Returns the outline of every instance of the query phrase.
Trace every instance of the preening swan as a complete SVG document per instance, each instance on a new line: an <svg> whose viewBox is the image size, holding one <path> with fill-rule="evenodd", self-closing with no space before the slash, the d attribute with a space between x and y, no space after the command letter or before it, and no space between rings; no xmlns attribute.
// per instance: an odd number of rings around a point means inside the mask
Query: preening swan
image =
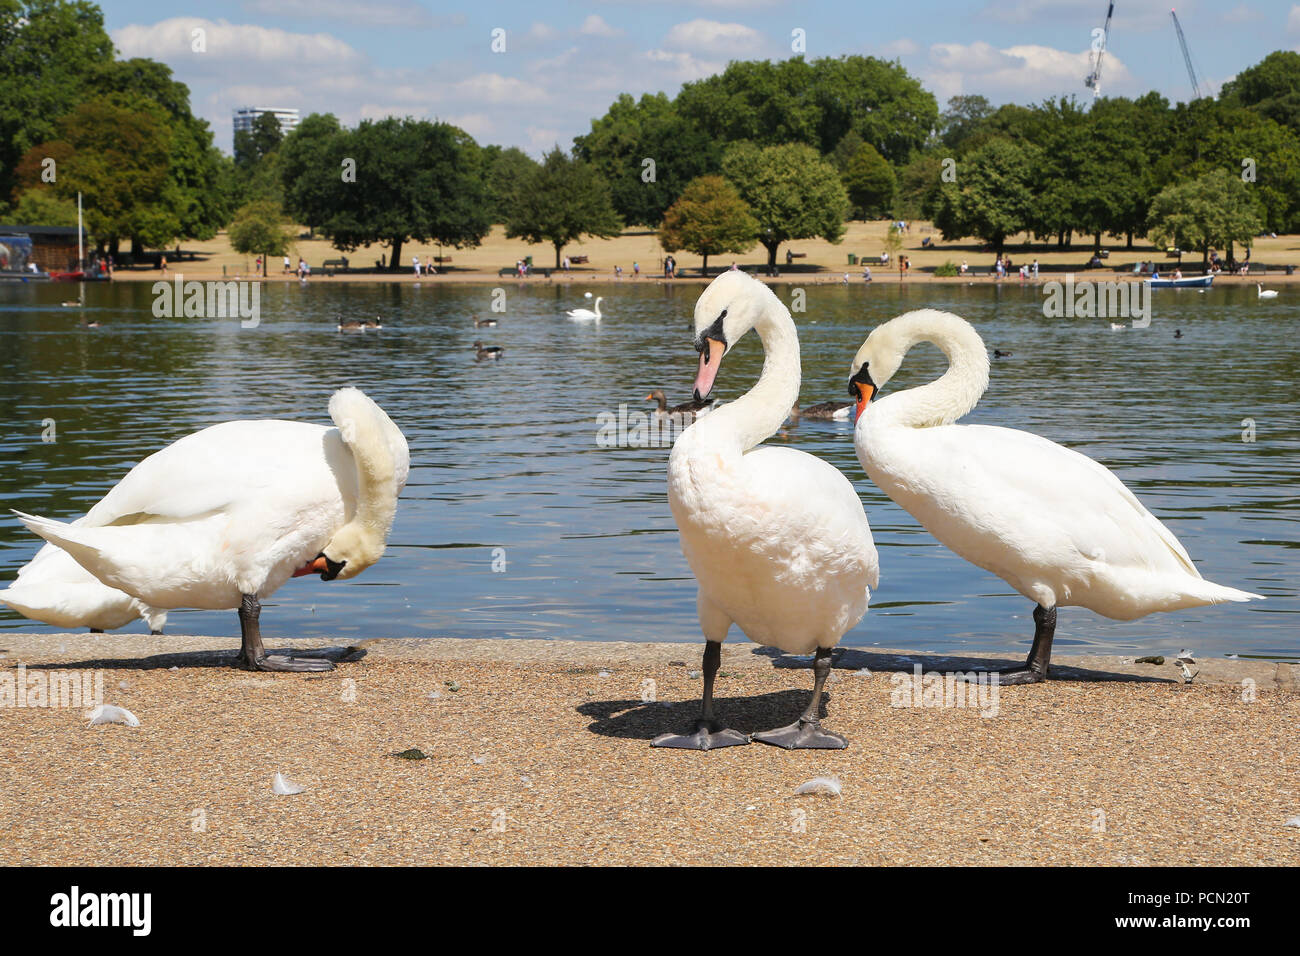
<svg viewBox="0 0 1300 956"><path fill-rule="evenodd" d="M1264 290L1261 283L1257 283L1257 298L1276 298L1279 294L1277 290Z"/></svg>
<svg viewBox="0 0 1300 956"><path fill-rule="evenodd" d="M582 308L567 311L566 315L572 319L583 321L594 321L599 322L602 317L600 306L603 297L597 297L594 306L594 311Z"/></svg>
<svg viewBox="0 0 1300 956"><path fill-rule="evenodd" d="M753 739L788 748L843 749L844 737L821 730L818 715L832 647L866 614L870 590L878 582L878 561L866 515L853 486L837 469L818 458L788 447L756 447L780 428L799 392L801 355L791 314L766 285L740 271L727 271L711 282L695 306L695 344L700 356L694 394L699 401L709 396L724 355L753 327L762 340L766 358L760 379L744 396L701 417L676 440L669 460L668 495L684 553L699 583L697 607L705 638L703 712L693 731L683 735L666 734L654 739L654 746L705 750L750 742L744 734L722 727L714 718L712 696L722 643L733 621L751 640L796 654L815 654L813 698L794 725L752 735Z"/></svg>
<svg viewBox="0 0 1300 956"><path fill-rule="evenodd" d="M239 609L243 645L235 663L245 669L292 671L330 670L329 661L266 655L259 628L260 602L292 577L318 572L323 580L351 578L380 559L409 468L409 452L405 437L378 405L354 387L335 392L328 406L336 427L276 420L227 422L185 437L142 461L75 525L19 514L28 528L60 547L102 582L157 608Z"/></svg>
<svg viewBox="0 0 1300 956"><path fill-rule="evenodd" d="M122 627L139 617L144 618L152 634L161 634L167 617L166 611L149 607L134 597L102 583L64 551L47 542L37 553L33 560L18 571L16 580L6 589L0 589L0 601L25 617L58 627L68 628L85 627L98 632Z"/></svg>
<svg viewBox="0 0 1300 956"><path fill-rule="evenodd" d="M993 426L952 424L973 409L988 385L989 362L984 343L971 325L954 314L929 309L909 312L873 330L853 360L849 389L859 402L854 448L869 478L941 542L969 562L996 574L1034 603L1035 638L1025 666L1003 672L1002 683L1031 683L1047 677L1058 606L1082 606L1109 618L1129 620L1151 613L1261 597L1204 580L1177 539L1109 470L1092 459L1029 432ZM949 368L939 380L878 399L878 391L893 377L910 348L921 341L935 344L948 356Z"/></svg>

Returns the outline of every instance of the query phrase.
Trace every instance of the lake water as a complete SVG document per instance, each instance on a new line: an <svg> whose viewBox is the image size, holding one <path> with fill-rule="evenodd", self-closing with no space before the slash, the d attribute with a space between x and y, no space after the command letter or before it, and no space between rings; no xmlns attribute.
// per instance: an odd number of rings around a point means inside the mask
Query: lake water
<svg viewBox="0 0 1300 956"><path fill-rule="evenodd" d="M244 330L236 320L155 319L149 283L87 284L84 310L59 306L77 290L66 284L0 285L0 509L0 581L9 581L40 543L7 514L8 507L67 519L83 513L138 460L206 424L241 418L289 418L328 424L327 400L337 386L357 384L383 405L409 438L413 464L385 559L351 582L293 579L271 598L263 622L267 636L477 637L700 642L693 579L680 551L664 488L668 448L601 447L597 414L650 408L642 396L660 386L674 403L687 399L696 364L690 322L699 286L507 283L499 328L474 329L470 314L491 315L493 287L337 284L317 279L264 288L260 326ZM1111 622L1079 608L1062 611L1056 646L1063 651L1300 655L1296 570L1300 544L1300 430L1295 409L1300 337L1300 288L1262 304L1250 288L1156 292L1150 329L1113 331L1107 319L1045 319L1040 290L1017 287L1017 285L809 285L801 326L805 404L844 397L848 364L870 328L910 307L951 309L976 324L988 345L1015 353L994 363L990 389L968 421L1030 429L1109 465L1183 541L1207 578L1267 595L1270 600L1156 615L1136 622ZM868 481L855 457L850 424L803 422L775 438L822 457L847 474L862 495L881 555L882 579L866 619L843 639L849 645L1024 654L1032 631L1029 603L1001 581L949 553ZM717 394L727 400L749 388L761 366L761 344L750 334L727 360ZM169 631L237 636L235 612L174 611ZM912 352L889 391L920 383L942 372L942 356L927 345ZM605 296L600 326L571 323L562 310L589 305L587 290ZM340 334L334 327L337 315L384 318L382 333ZM477 363L474 340L506 348L504 361ZM0 629L47 629L0 607ZM1242 441L1243 419L1255 421L1256 442ZM41 440L46 419L54 420L55 442Z"/></svg>

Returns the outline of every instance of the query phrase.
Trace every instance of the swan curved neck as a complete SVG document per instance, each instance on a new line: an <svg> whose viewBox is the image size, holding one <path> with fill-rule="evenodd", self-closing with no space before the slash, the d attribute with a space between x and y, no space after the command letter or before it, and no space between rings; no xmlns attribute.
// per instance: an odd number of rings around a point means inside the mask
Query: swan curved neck
<svg viewBox="0 0 1300 956"><path fill-rule="evenodd" d="M693 426L709 436L732 435L739 443L742 452L753 448L775 433L787 418L799 393L801 377L800 352L796 328L790 313L770 290L766 290L768 298L767 306L753 325L763 344L765 355L763 368L757 383L740 398L716 408Z"/></svg>
<svg viewBox="0 0 1300 956"><path fill-rule="evenodd" d="M973 409L988 386L989 362L986 349L978 334L965 322L918 322L904 329L899 352L900 358L915 345L924 342L935 344L950 362L947 371L935 381L885 397L873 404L873 411L893 424L917 428L950 424L962 418Z"/></svg>

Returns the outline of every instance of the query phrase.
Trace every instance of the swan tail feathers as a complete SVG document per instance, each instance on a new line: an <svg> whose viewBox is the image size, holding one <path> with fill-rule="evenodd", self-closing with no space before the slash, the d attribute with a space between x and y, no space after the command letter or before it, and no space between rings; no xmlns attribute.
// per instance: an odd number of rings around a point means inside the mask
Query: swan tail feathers
<svg viewBox="0 0 1300 956"><path fill-rule="evenodd" d="M1252 600L1262 600L1266 599L1264 595L1216 584L1207 581L1204 590L1204 596L1209 599L1211 603L1215 604L1227 602L1244 602Z"/></svg>
<svg viewBox="0 0 1300 956"><path fill-rule="evenodd" d="M102 549L84 540L87 530L78 528L71 524L12 510L22 523L31 531L47 541L64 550L88 571L98 576L95 568L103 563Z"/></svg>

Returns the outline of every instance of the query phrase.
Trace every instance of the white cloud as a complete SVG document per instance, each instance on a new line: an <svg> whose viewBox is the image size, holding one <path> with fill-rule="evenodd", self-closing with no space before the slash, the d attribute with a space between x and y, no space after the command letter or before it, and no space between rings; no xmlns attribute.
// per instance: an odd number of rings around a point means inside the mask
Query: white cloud
<svg viewBox="0 0 1300 956"><path fill-rule="evenodd" d="M436 16L414 0L369 0L363 3L352 0L245 0L241 5L246 12L265 17L278 17L303 21L330 20L369 26L396 26L410 29L464 24L464 15Z"/></svg>
<svg viewBox="0 0 1300 956"><path fill-rule="evenodd" d="M994 101L1007 100L1022 103L1036 103L1049 96L1074 93L1084 96L1083 79L1090 69L1090 51L1072 52L1036 45L1019 45L998 49L984 41L970 44L942 43L930 46L928 64L918 71L942 105L949 97L962 93L979 93ZM1133 85L1131 73L1120 59L1108 51L1105 61L1102 86L1104 92L1113 93L1129 89Z"/></svg>
<svg viewBox="0 0 1300 956"><path fill-rule="evenodd" d="M613 27L597 14L591 14L584 21L578 31L580 35L611 37L622 35L624 31Z"/></svg>
<svg viewBox="0 0 1300 956"><path fill-rule="evenodd" d="M763 36L758 31L739 23L725 23L703 19L696 19L672 26L665 38L664 45L671 49L688 50L722 55L730 59L743 57L758 51L763 46Z"/></svg>
<svg viewBox="0 0 1300 956"><path fill-rule="evenodd" d="M345 42L327 33L293 33L282 29L178 16L150 25L129 25L111 33L112 38L124 57L149 57L166 61L184 57L191 60L190 66L205 73L207 67L228 71L231 61L256 63L276 68L299 67L328 63L343 67L361 59L360 54ZM201 30L205 48L202 52L195 52L195 30Z"/></svg>
<svg viewBox="0 0 1300 956"><path fill-rule="evenodd" d="M1287 20L1287 31L1290 33L1300 33L1300 4L1294 4L1289 12Z"/></svg>
<svg viewBox="0 0 1300 956"><path fill-rule="evenodd" d="M657 73L671 86L699 79L722 71L726 67L724 62L702 60L689 53L654 49L644 53L644 59L657 68ZM675 87L670 91L676 93Z"/></svg>
<svg viewBox="0 0 1300 956"><path fill-rule="evenodd" d="M535 104L548 100L547 93L536 84L494 73L483 73L455 82L452 87L452 100L491 104Z"/></svg>

